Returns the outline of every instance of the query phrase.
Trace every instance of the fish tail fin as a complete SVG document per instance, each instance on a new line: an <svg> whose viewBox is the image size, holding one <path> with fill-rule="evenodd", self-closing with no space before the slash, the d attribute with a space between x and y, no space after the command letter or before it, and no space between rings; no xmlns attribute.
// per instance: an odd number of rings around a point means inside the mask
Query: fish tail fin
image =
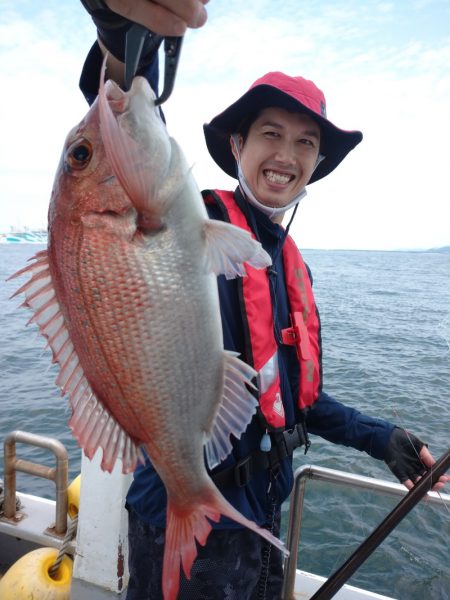
<svg viewBox="0 0 450 600"><path fill-rule="evenodd" d="M193 563L197 555L197 548L196 541L204 546L212 527L211 521L218 522L222 514L259 534L285 554L289 553L283 542L271 534L268 530L258 526L253 522L243 516L216 490L211 490L210 494L202 495L202 502L188 508L185 506L181 507L172 502L169 497L167 508L166 538L163 564L162 583L164 600L176 600L179 589L179 578L181 565L187 579L190 579L190 574Z"/></svg>
<svg viewBox="0 0 450 600"><path fill-rule="evenodd" d="M173 600L177 598L179 588L180 566L182 566L185 574L189 580L192 565L197 555L196 539L201 545L205 545L208 536L212 528L210 520L217 522L220 518L220 513L213 507L198 504L191 510L181 509L169 500L167 506L167 515L166 534L162 576L164 600Z"/></svg>

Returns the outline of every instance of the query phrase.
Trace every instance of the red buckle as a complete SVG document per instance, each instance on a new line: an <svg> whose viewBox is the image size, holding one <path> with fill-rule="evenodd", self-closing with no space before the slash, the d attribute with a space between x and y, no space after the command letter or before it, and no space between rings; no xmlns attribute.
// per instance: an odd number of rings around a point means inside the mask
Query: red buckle
<svg viewBox="0 0 450 600"><path fill-rule="evenodd" d="M289 327L291 328L286 328L282 330L281 329L281 333L283 344L290 345L297 345L299 336L298 333L298 328L294 327Z"/></svg>
<svg viewBox="0 0 450 600"><path fill-rule="evenodd" d="M302 315L300 312L294 312L291 316L292 327L281 330L282 342L287 345L295 345L297 348L298 356L305 360L311 360L311 355L308 332Z"/></svg>

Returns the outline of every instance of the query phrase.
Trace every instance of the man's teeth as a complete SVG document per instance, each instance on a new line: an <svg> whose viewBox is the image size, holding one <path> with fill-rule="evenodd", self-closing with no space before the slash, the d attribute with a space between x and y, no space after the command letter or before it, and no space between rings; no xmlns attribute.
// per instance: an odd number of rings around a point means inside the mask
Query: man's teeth
<svg viewBox="0 0 450 600"><path fill-rule="evenodd" d="M283 174L269 170L266 170L264 173L266 178L271 182L279 184L284 184L288 183L291 179L290 175Z"/></svg>

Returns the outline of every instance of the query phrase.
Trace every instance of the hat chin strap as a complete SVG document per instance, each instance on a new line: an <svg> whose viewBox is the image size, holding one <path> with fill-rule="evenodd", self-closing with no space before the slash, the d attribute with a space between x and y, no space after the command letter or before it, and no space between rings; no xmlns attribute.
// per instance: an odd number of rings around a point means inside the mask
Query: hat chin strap
<svg viewBox="0 0 450 600"><path fill-rule="evenodd" d="M271 219L276 216L284 213L298 204L308 193L304 187L287 205L280 207L271 207L261 203L255 196L251 189L249 184L245 177L241 167L240 155L238 139L236 134L231 136L238 155L237 164L237 172L239 184L242 191L250 203L266 215ZM319 154L314 169L315 170L325 156Z"/></svg>

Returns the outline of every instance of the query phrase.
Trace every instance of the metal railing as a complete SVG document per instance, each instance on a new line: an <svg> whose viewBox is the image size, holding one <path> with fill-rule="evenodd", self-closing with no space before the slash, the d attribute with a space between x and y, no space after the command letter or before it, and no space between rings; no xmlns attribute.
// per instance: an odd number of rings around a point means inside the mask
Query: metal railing
<svg viewBox="0 0 450 600"><path fill-rule="evenodd" d="M6 436L4 444L4 518L14 521L16 517L16 472L19 471L54 481L56 488L55 534L62 535L67 530L67 498L68 476L68 457L66 448L58 440L21 431L13 431ZM44 465L17 458L16 453L16 443L22 443L47 449L54 453L56 460L56 467L48 467Z"/></svg>
<svg viewBox="0 0 450 600"><path fill-rule="evenodd" d="M290 503L287 537L287 546L290 552L284 563L284 580L282 594L282 600L291 600L294 596L294 591L302 517L306 484L308 479L333 483L365 489L399 497L404 496L409 492L403 485L386 481L317 466L305 465L296 470L294 474L294 487ZM450 495L433 492L427 492L427 503L450 506Z"/></svg>

